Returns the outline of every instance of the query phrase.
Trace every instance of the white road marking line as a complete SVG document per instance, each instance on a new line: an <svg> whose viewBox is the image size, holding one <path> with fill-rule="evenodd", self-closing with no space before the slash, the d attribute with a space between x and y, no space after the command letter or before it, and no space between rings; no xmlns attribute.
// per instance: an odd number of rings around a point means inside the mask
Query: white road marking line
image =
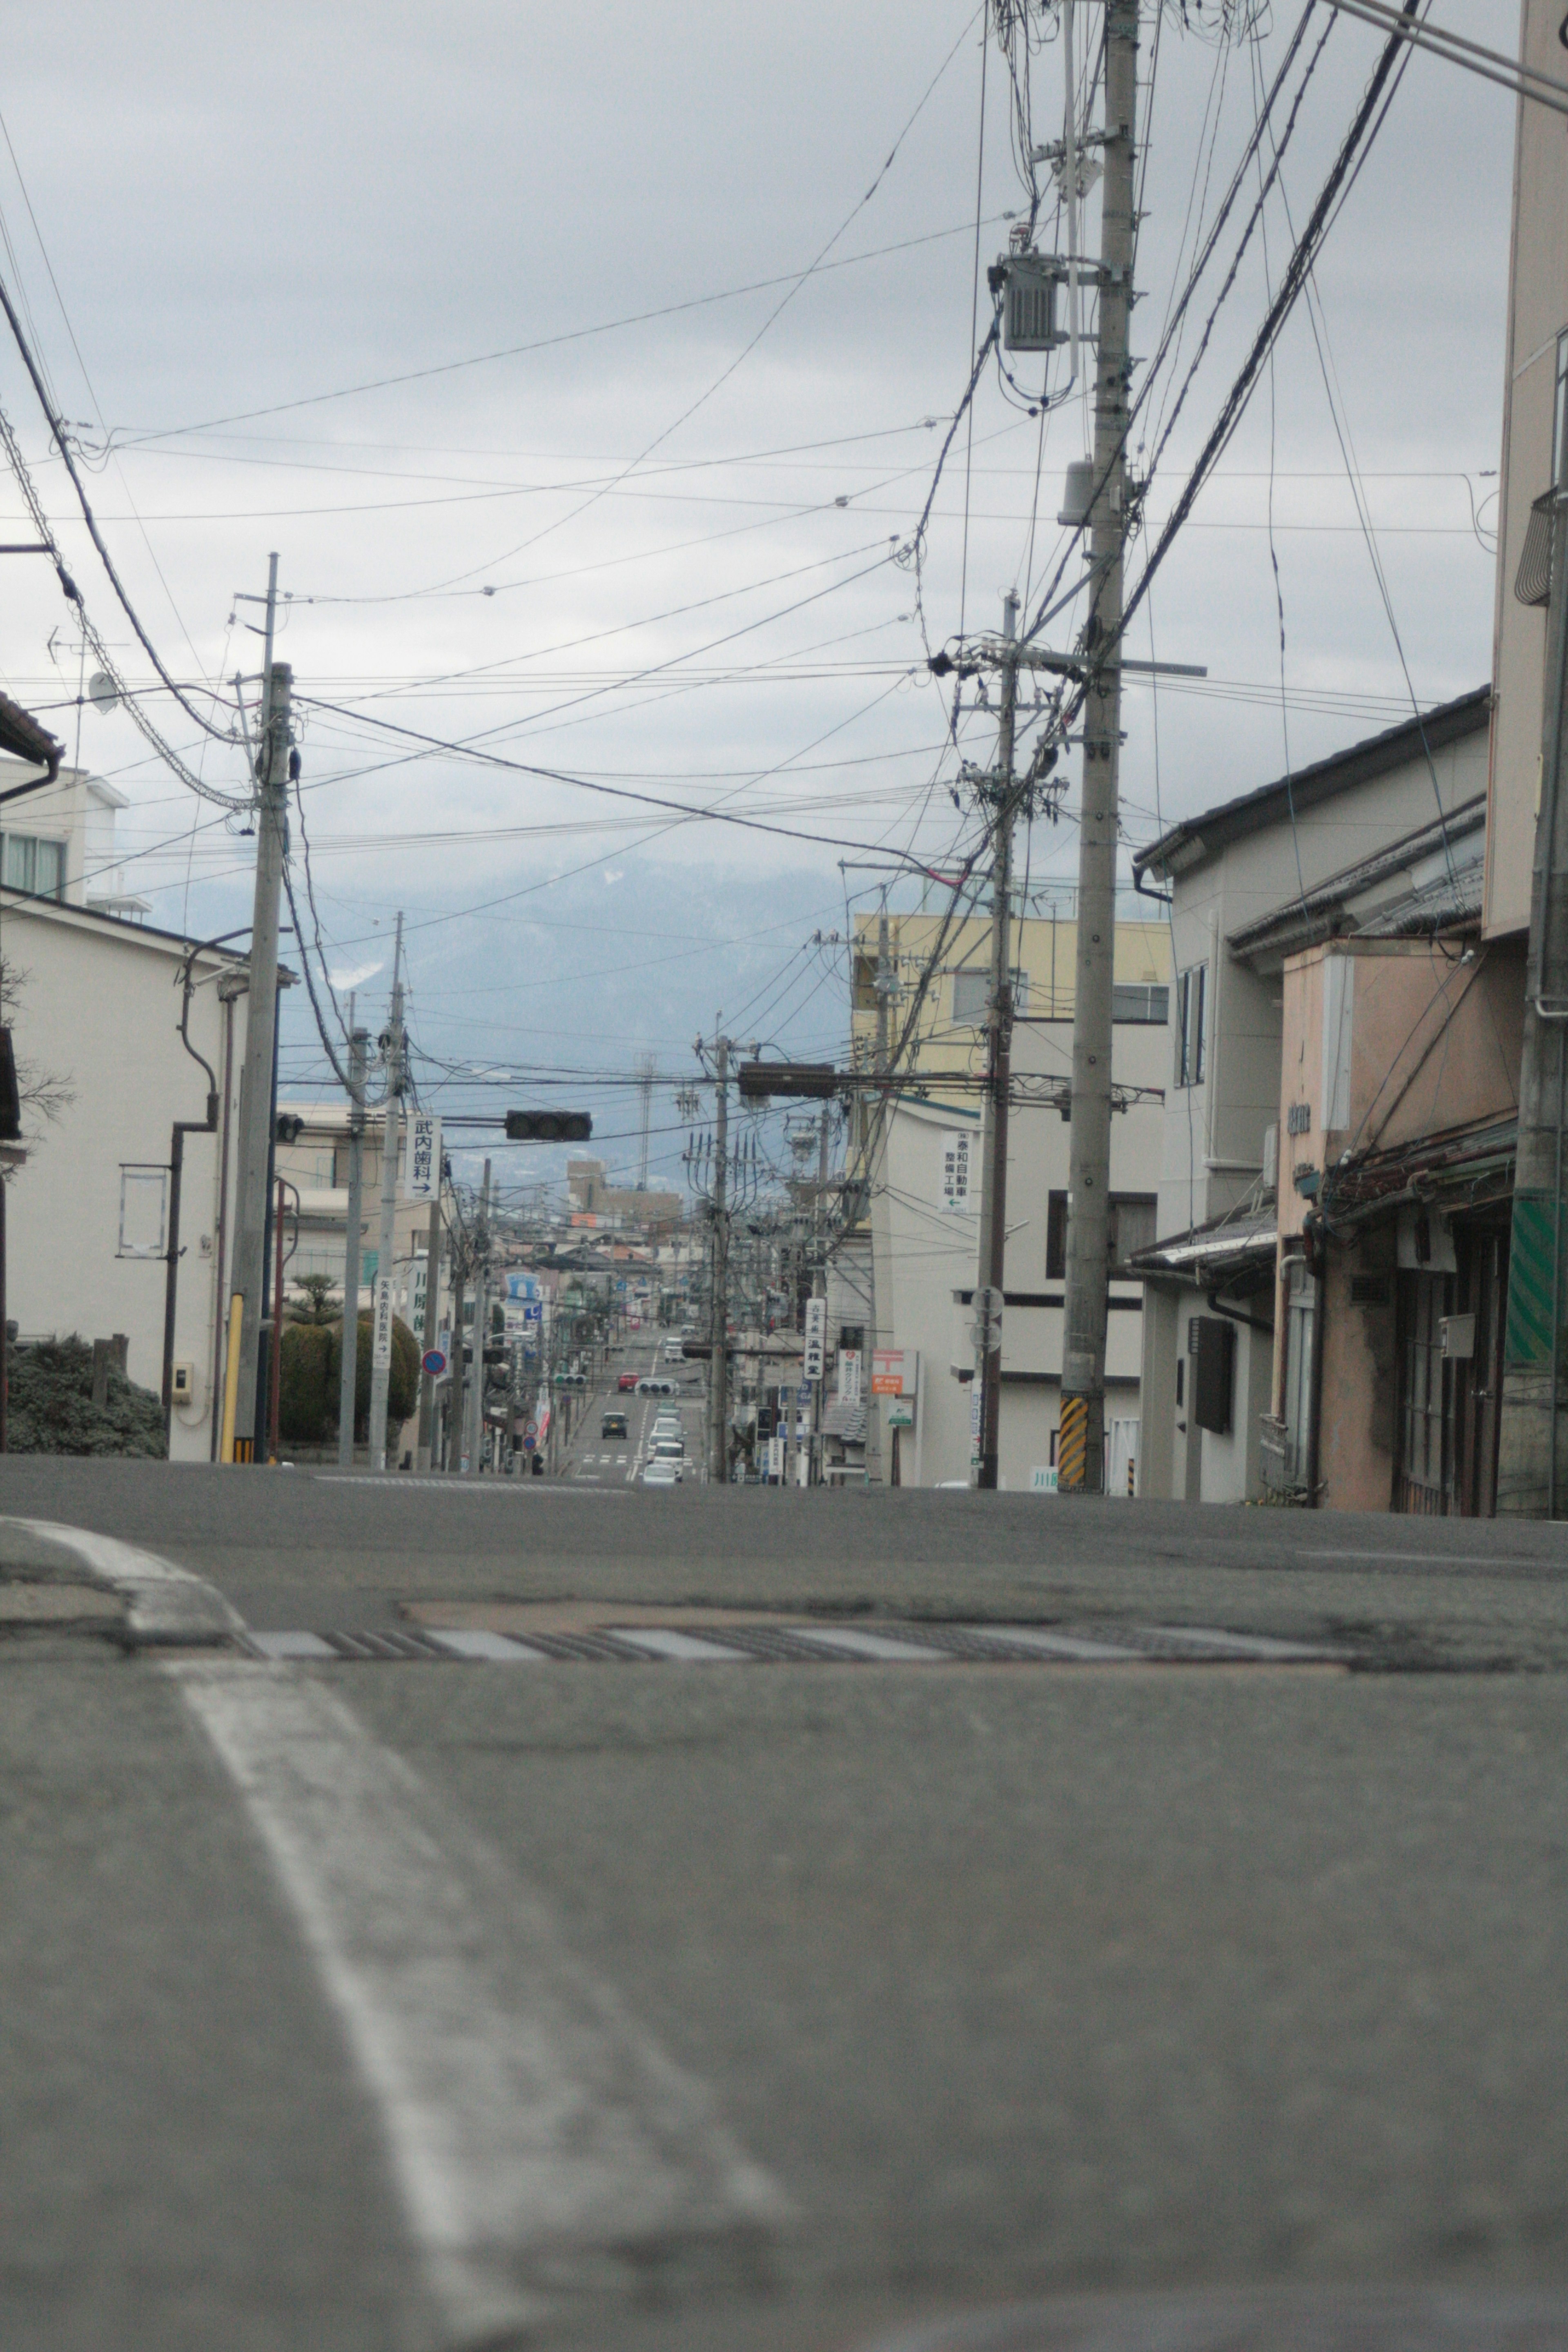
<svg viewBox="0 0 1568 2352"><path fill-rule="evenodd" d="M1145 1654L1131 1648L1080 1636L1059 1633L1035 1626L1015 1626L989 1623L958 1626L952 1630L981 1641L991 1641L1033 1651L1044 1655L1085 1662L1127 1662L1143 1657Z"/></svg>
<svg viewBox="0 0 1568 2352"><path fill-rule="evenodd" d="M439 1809L406 1762L379 1744L332 1691L286 1668L228 1659L172 1662L165 1667L240 1791L381 2112L404 2200L433 2293L458 2342L530 2324L548 2306L527 2281L531 2264L569 2284L574 2252L595 2270L608 2250L626 2249L634 2273L637 2242L695 2232L728 2237L776 2224L785 2213L781 2195L713 2117L702 2093L621 2010L563 1944L542 1905L510 1882L498 1862Z"/></svg>
<svg viewBox="0 0 1568 2352"><path fill-rule="evenodd" d="M755 1664L753 1654L736 1649L715 1638L707 1639L673 1629L605 1627L617 1640L658 1657L685 1663L727 1662Z"/></svg>
<svg viewBox="0 0 1568 2352"><path fill-rule="evenodd" d="M826 1649L887 1662L953 1664L952 1653L853 1628L827 1628L792 1625L779 1628L792 1638Z"/></svg>
<svg viewBox="0 0 1568 2352"><path fill-rule="evenodd" d="M1306 1559L1329 1561L1348 1560L1367 1560L1410 1564L1438 1564L1446 1566L1494 1566L1552 1567L1554 1563L1540 1556L1497 1553L1480 1555L1392 1549L1334 1549L1303 1550L1293 1556Z"/></svg>
<svg viewBox="0 0 1568 2352"><path fill-rule="evenodd" d="M268 1658L276 1660L322 1658L335 1659L339 1654L319 1634L306 1631L259 1633L252 1631L247 1637L250 1643Z"/></svg>
<svg viewBox="0 0 1568 2352"><path fill-rule="evenodd" d="M40 1519L17 1517L2 1520L73 1552L97 1579L126 1597L128 1628L135 1639L149 1643L166 1643L222 1642L244 1632L244 1622L209 1582L157 1555L90 1530Z"/></svg>
<svg viewBox="0 0 1568 2352"><path fill-rule="evenodd" d="M501 1633L482 1630L452 1629L428 1632L424 1638L460 1659L510 1664L545 1663L546 1654Z"/></svg>
<svg viewBox="0 0 1568 2352"><path fill-rule="evenodd" d="M475 1477L389 1474L382 1476L365 1474L312 1473L315 1483L374 1487L395 1495L412 1488L432 1489L459 1495L527 1493L540 1499L574 1491L563 1485L541 1478L496 1475Z"/></svg>
<svg viewBox="0 0 1568 2352"><path fill-rule="evenodd" d="M1320 1659L1334 1654L1322 1644L1313 1645L1262 1636L1239 1634L1220 1630L1187 1626L1154 1625L1140 1627L1139 1632L1162 1641L1233 1653L1237 1655L1267 1659Z"/></svg>

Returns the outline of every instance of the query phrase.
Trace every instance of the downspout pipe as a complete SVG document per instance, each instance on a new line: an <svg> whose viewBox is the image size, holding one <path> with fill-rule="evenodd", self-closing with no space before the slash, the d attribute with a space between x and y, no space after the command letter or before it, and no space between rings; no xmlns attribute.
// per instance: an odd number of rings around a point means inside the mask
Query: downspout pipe
<svg viewBox="0 0 1568 2352"><path fill-rule="evenodd" d="M184 1138L187 1133L217 1133L220 1099L216 1073L188 1038L188 1019L194 986L194 962L197 949L186 957L181 976L183 997L179 1034L185 1050L204 1070L208 1081L205 1118L199 1121L177 1121L173 1124L162 1374L162 1397L166 1445L172 1441L174 1359L176 1315Z"/></svg>

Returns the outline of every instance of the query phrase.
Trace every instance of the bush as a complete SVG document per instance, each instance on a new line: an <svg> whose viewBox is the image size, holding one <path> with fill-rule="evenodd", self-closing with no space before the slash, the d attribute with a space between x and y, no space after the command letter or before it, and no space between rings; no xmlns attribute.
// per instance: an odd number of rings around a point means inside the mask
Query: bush
<svg viewBox="0 0 1568 2352"><path fill-rule="evenodd" d="M296 1444L321 1444L337 1423L336 1348L331 1326L292 1322L283 1328L279 1380L279 1437Z"/></svg>
<svg viewBox="0 0 1568 2352"><path fill-rule="evenodd" d="M92 1403L92 1344L75 1335L12 1349L9 1360L8 1446L13 1453L167 1458L163 1409L159 1395L130 1381L111 1364L109 1370L107 1404L99 1408Z"/></svg>
<svg viewBox="0 0 1568 2352"><path fill-rule="evenodd" d="M279 1438L299 1446L323 1444L337 1435L341 1393L342 1328L342 1319L331 1324L290 1323L283 1328L279 1395ZM388 1389L388 1426L394 1431L413 1412L418 1399L420 1350L411 1328L400 1318L395 1318ZM355 1395L355 1440L367 1443L372 1372L373 1319L368 1312L358 1318Z"/></svg>

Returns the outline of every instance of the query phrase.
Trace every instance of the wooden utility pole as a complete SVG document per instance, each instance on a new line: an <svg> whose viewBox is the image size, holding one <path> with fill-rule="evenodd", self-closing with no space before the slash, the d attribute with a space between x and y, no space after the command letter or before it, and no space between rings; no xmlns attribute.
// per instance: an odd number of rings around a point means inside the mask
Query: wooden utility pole
<svg viewBox="0 0 1568 2352"><path fill-rule="evenodd" d="M1105 112L1092 502L1089 512L1090 612L1082 640L1089 681L1083 710L1083 773L1078 901L1068 1205L1058 1476L1060 1491L1099 1494L1103 1489L1105 1368L1109 1281L1111 1068L1121 730L1121 657L1129 383L1128 339L1136 230L1134 183L1137 69L1141 0L1107 0L1105 22Z"/></svg>
<svg viewBox="0 0 1568 2352"><path fill-rule="evenodd" d="M354 999L350 999L349 1079L350 1108L348 1189L340 1378L338 1459L341 1469L353 1469L357 1398L358 1325L363 1208L363 1144L365 1118L365 1078L368 1061L369 1034L354 1025Z"/></svg>
<svg viewBox="0 0 1568 2352"><path fill-rule="evenodd" d="M390 1019L384 1043L386 1094L382 1154L382 1179L375 1285L373 1291L373 1341L369 1425L370 1467L379 1474L387 1468L387 1419L393 1325L392 1286L402 1098L405 1084L401 950L403 916L398 912Z"/></svg>
<svg viewBox="0 0 1568 2352"><path fill-rule="evenodd" d="M279 556L270 555L264 656L264 698L257 765L257 849L245 1054L240 1114L232 1294L240 1303L236 1407L225 1459L249 1462L254 1451L272 1136L280 888L287 845L287 796L290 740L291 668L272 660Z"/></svg>
<svg viewBox="0 0 1568 2352"><path fill-rule="evenodd" d="M989 794L995 813L993 859L991 968L987 1003L987 1083L983 1103L979 1240L974 1311L976 1361L974 1377L981 1405L973 1480L977 1488L994 1490L998 1483L1002 1309L1005 1283L1010 1045L1014 1014L1011 940L1012 849L1016 808L1014 761L1017 681L1016 629L1018 600L1011 591L1005 600L1001 711L996 766Z"/></svg>

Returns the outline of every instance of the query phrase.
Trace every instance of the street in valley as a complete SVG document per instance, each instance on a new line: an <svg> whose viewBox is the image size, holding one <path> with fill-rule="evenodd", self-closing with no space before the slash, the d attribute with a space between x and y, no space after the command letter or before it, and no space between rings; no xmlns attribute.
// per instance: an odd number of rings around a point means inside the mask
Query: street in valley
<svg viewBox="0 0 1568 2352"><path fill-rule="evenodd" d="M1561 2344L1568 2336L1568 1888L1562 1842L1568 1666L1556 1529L994 1495L645 1486L597 1436L598 1396L563 1475L482 1481L14 1458L3 1469L4 2038L0 2188L8 2217L0 2335L9 2352L533 2346L621 2352L857 2352L869 2345ZM1427 2295L1452 2332L1309 2336L1286 2323L1328 2293ZM1265 2313L1228 2334L1157 2332L1171 2296L1182 2310ZM1037 2305L1025 2332L952 2335L1020 2305Z"/></svg>

